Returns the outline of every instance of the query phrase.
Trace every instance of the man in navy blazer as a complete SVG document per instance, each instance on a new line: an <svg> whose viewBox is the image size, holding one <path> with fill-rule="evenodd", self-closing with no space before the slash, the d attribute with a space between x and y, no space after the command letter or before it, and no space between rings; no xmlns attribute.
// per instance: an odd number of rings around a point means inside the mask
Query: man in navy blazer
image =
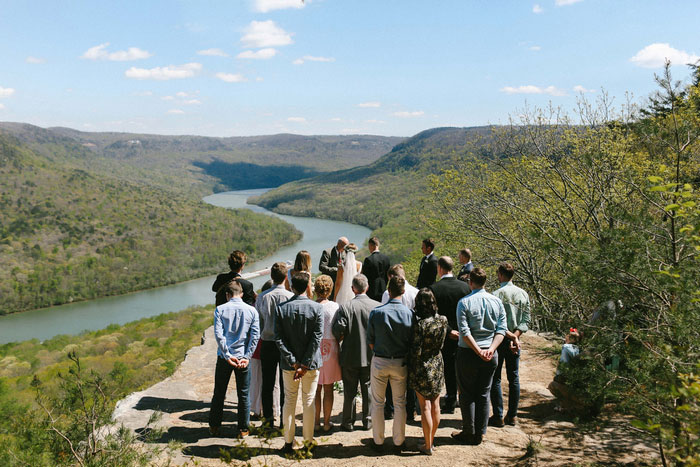
<svg viewBox="0 0 700 467"><path fill-rule="evenodd" d="M432 239L427 238L422 241L421 249L424 255L425 255L421 261L420 266L420 270L416 286L419 289L430 286L436 281L437 271L437 263L438 261L433 252L435 244Z"/></svg>

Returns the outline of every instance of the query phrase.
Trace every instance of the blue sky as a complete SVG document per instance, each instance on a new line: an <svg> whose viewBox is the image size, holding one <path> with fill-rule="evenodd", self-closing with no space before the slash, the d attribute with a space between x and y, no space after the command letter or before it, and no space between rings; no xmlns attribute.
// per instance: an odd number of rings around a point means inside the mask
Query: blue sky
<svg viewBox="0 0 700 467"><path fill-rule="evenodd" d="M21 121L43 126L65 126L81 130L234 136L289 132L303 134L373 134L406 136L434 126L467 126L503 123L525 105L573 108L581 92L593 100L604 89L621 103L628 91L639 101L654 89L653 74L659 70L665 56L673 60L675 77L687 79L688 69L680 64L700 59L700 1L593 0L479 1L346 0L253 0L106 1L0 0L0 121Z"/></svg>

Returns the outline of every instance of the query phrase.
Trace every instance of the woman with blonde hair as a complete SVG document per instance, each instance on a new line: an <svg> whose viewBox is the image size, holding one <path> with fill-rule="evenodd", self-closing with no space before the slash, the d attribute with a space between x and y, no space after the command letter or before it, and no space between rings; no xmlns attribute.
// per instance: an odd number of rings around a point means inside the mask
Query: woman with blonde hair
<svg viewBox="0 0 700 467"><path fill-rule="evenodd" d="M333 388L334 383L342 379L341 370L339 362L339 345L332 333L332 324L339 306L336 302L328 300L333 288L333 279L327 275L321 275L315 280L314 289L318 303L322 305L323 311L323 336L321 342L322 365L320 369L315 401L316 405L315 425L316 429L320 429L321 406L323 405L324 427L324 432L329 433L332 427L330 420L334 397Z"/></svg>

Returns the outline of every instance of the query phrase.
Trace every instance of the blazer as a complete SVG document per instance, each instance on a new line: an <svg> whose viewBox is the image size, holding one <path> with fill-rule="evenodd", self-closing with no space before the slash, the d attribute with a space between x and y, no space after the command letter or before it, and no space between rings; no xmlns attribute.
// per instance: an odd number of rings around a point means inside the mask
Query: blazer
<svg viewBox="0 0 700 467"><path fill-rule="evenodd" d="M333 279L334 283L336 282L338 267L339 258L337 250L335 246L323 251L320 261L319 265L319 269L322 274L329 275ZM344 256L341 252L340 259L342 260Z"/></svg>
<svg viewBox="0 0 700 467"><path fill-rule="evenodd" d="M375 251L363 261L362 273L367 277L369 285L367 296L373 300L380 301L387 286L387 273L390 267L390 261L388 256L378 251Z"/></svg>
<svg viewBox="0 0 700 467"><path fill-rule="evenodd" d="M245 303L251 306L255 306L256 295L252 283L244 279L239 279L238 281L242 287L243 291L243 296L242 298ZM225 284L236 278L242 277L239 273L235 273L231 271L231 272L219 274L212 286L212 292L218 293L220 288Z"/></svg>
<svg viewBox="0 0 700 467"><path fill-rule="evenodd" d="M429 287L435 296L439 314L447 317L448 323L448 335L451 330L458 330L457 323L456 312L457 306L460 300L471 293L470 285L454 277L446 277L436 282Z"/></svg>
<svg viewBox="0 0 700 467"><path fill-rule="evenodd" d="M370 312L382 304L370 298L365 294L361 294L340 307L334 319L332 326L332 333L340 343L340 354L339 361L341 366L351 368L366 367L370 365L372 353L367 342L366 332Z"/></svg>
<svg viewBox="0 0 700 467"><path fill-rule="evenodd" d="M322 364L320 345L323 334L323 314L322 305L305 296L295 295L287 301L282 303L277 307L274 325L274 338L280 352L280 365L283 370L292 370L295 364L299 363L312 370L319 369Z"/></svg>
<svg viewBox="0 0 700 467"><path fill-rule="evenodd" d="M419 289L429 286L436 282L438 260L435 254L432 254L428 257L424 256L420 264L420 270L416 286Z"/></svg>

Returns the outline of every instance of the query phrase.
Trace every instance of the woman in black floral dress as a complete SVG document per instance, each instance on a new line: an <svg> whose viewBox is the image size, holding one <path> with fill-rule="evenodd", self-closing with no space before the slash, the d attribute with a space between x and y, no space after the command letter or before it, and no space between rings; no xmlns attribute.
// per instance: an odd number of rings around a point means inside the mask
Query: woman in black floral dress
<svg viewBox="0 0 700 467"><path fill-rule="evenodd" d="M433 292L426 288L422 288L418 293L415 300L415 309L417 321L414 326L409 361L408 375L410 387L416 391L421 411L421 421L425 440L425 444L419 445L419 451L431 456L434 448L434 437L440 421L440 408L439 399L444 381L444 370L441 352L447 332L447 318L437 314L437 305Z"/></svg>

